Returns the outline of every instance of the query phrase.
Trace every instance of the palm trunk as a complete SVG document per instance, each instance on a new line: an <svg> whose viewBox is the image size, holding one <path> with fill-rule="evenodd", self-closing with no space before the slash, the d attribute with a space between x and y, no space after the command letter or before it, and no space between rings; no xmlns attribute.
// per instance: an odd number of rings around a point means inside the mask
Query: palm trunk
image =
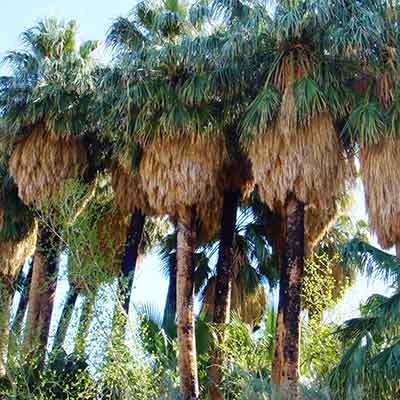
<svg viewBox="0 0 400 400"><path fill-rule="evenodd" d="M35 252L33 264L32 280L29 295L27 326L24 347L26 352L33 352L39 357L39 363L44 360L46 351L52 314L57 283L58 265L58 256L57 241L53 233L48 228L41 228L38 243L38 247Z"/></svg>
<svg viewBox="0 0 400 400"><path fill-rule="evenodd" d="M167 327L171 326L171 324L175 321L176 315L176 305L177 297L176 280L177 276L176 263L170 272L168 289L165 307L164 310L163 321L162 326L164 330L167 330Z"/></svg>
<svg viewBox="0 0 400 400"><path fill-rule="evenodd" d="M3 282L0 292L0 303L2 311L0 314L0 379L6 375L6 370L8 351L9 331L9 327L10 313L12 302L12 296L13 292L11 282Z"/></svg>
<svg viewBox="0 0 400 400"><path fill-rule="evenodd" d="M193 306L194 306L194 268L195 230L195 211L191 208L187 208L180 216L177 226L177 332L178 354L178 366L180 377L180 395L182 400L197 400L199 397L199 392L195 336L195 326Z"/></svg>
<svg viewBox="0 0 400 400"><path fill-rule="evenodd" d="M280 394L282 400L292 399L298 399L299 358L300 323L301 301L301 294L303 282L304 270L304 204L293 198L289 198L286 209L287 215L287 233L284 262L281 274L276 338L272 366L272 373L271 380L275 390Z"/></svg>
<svg viewBox="0 0 400 400"><path fill-rule="evenodd" d="M77 291L72 287L68 290L66 301L63 307L59 323L57 329L54 341L53 347L53 351L61 348L65 340L68 327L70 323L75 306L78 295Z"/></svg>
<svg viewBox="0 0 400 400"><path fill-rule="evenodd" d="M224 197L222 218L221 225L221 237L217 267L216 284L214 298L214 311L213 322L217 329L216 343L214 343L210 353L208 372L209 382L209 395L212 400L222 400L223 397L219 390L222 380L222 374L221 367L223 360L223 355L218 348L218 344L224 340L224 332L219 325L228 324L230 319L230 310L232 282L233 247L235 230L236 226L237 210L240 195L239 192L225 192Z"/></svg>
<svg viewBox="0 0 400 400"><path fill-rule="evenodd" d="M123 308L127 316L128 315L130 302L130 297L132 289L137 260L139 252L139 248L143 233L145 221L145 215L139 212L136 212L132 214L127 234L124 254L122 262L122 279L119 279L119 285Z"/></svg>
<svg viewBox="0 0 400 400"><path fill-rule="evenodd" d="M118 287L117 292L119 296L116 301L112 323L112 328L109 340L109 356L112 357L112 344L115 342L120 340L124 335L128 317L131 294L133 284L137 261L139 254L139 249L143 234L145 222L145 215L139 212L134 212L131 217L128 229L121 269L121 274L118 280ZM122 308L120 305L120 298L122 302Z"/></svg>
<svg viewBox="0 0 400 400"><path fill-rule="evenodd" d="M85 354L91 321L95 303L96 296L90 293L85 296L80 318L78 329L76 336L74 352L77 357L83 358Z"/></svg>
<svg viewBox="0 0 400 400"><path fill-rule="evenodd" d="M11 336L17 339L20 337L24 318L28 303L30 287L32 279L32 274L33 268L31 263L28 273L24 281L23 288L20 294L20 300L11 326L10 333L11 331Z"/></svg>

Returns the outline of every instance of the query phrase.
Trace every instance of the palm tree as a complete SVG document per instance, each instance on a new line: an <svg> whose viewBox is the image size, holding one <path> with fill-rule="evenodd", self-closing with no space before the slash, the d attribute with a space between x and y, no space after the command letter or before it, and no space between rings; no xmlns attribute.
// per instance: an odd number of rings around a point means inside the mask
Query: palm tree
<svg viewBox="0 0 400 400"><path fill-rule="evenodd" d="M30 211L17 196L17 189L12 179L8 174L7 169L2 165L0 169L0 208L1 212L0 231L0 278L1 292L0 290L2 308L0 326L0 378L6 374L6 370L9 336L9 323L13 294L13 284L26 259L33 254L36 244L37 225Z"/></svg>
<svg viewBox="0 0 400 400"><path fill-rule="evenodd" d="M135 10L133 19L128 21L129 32L134 32L129 41L124 40L123 51L127 52L124 57L135 71L130 68L123 99L125 111L129 106L126 118L126 135L124 147L129 149L128 165L132 165L132 150L138 149L131 143L137 143L141 151L141 158L137 169L151 210L161 215L168 214L177 221L177 300L179 367L181 382L180 391L183 398L197 399L199 393L196 362L193 309L194 269L193 254L199 231L198 226L218 204L218 195L215 190L224 159L223 147L216 131L211 127L207 107L187 104L180 96L190 70L190 60L186 55L187 41L181 34L190 34L192 28L185 17L185 10L178 1L164 1L164 8L151 9L142 2ZM164 46L160 49L159 44L164 42Z"/></svg>
<svg viewBox="0 0 400 400"><path fill-rule="evenodd" d="M344 128L345 136L359 149L360 173L365 190L365 197L368 213L369 225L372 231L377 237L379 243L385 250L396 245L396 252L400 257L400 234L399 225L400 211L397 200L397 188L400 183L396 168L399 158L397 135L399 131L399 94L397 84L399 73L399 65L398 61L399 49L398 41L400 33L399 27L398 2L394 0L389 0L385 2L375 2L362 8L363 12L371 15L372 23L367 26L367 40L361 43L349 32L343 32L347 45L355 55L361 70L353 79L353 84L357 97L355 104ZM358 25L362 25L364 21L356 13Z"/></svg>
<svg viewBox="0 0 400 400"><path fill-rule="evenodd" d="M189 56L200 67L196 69L196 75L191 78L182 90L183 97L190 105L207 105L211 110L214 124L222 133L227 152L220 184L223 194L221 219L221 244L219 248L219 260L217 266L216 285L213 323L220 326L229 322L230 314L230 302L233 278L232 264L233 242L239 201L247 198L252 191L254 181L249 158L239 140L241 118L247 107L256 94L257 80L260 76L260 69L255 65L252 46L240 47L243 43L242 37L247 37L253 20L260 19L266 15L265 7L256 1L249 5L242 2L226 2L217 0L209 2L198 1L190 9L191 20L197 27L207 22L213 29L206 29L192 41ZM211 351L209 375L210 379L209 391L212 398L219 398L218 387L221 379L218 367L221 363L221 355ZM223 329L219 329L220 333L216 338L217 342L223 340Z"/></svg>
<svg viewBox="0 0 400 400"><path fill-rule="evenodd" d="M88 148L90 141L84 142L83 137L89 137L93 130L88 119L90 102L95 82L95 66L90 57L91 53L97 46L97 42L85 42L77 49L75 40L76 32L76 23L60 24L54 19L46 19L22 35L26 50L21 52L10 52L4 60L12 67L12 76L0 77L0 102L7 128L5 140L11 145L10 173L18 186L18 195L27 204L34 204L39 209L59 191L66 178L84 178L90 181L93 169L88 168ZM50 324L58 267L58 249L60 238L52 224L50 218L40 223L37 249L34 259L32 284L30 289L29 304L28 327L26 338L26 348L31 349L35 342L45 349Z"/></svg>
<svg viewBox="0 0 400 400"><path fill-rule="evenodd" d="M332 13L327 2L288 1L279 3L275 11L274 19L268 34L273 49L266 60L270 60L269 69L262 88L243 119L243 140L254 137L249 148L254 174L261 198L274 211L281 215L283 225L282 232L284 247L284 256L281 270L280 301L278 312L278 325L273 366L272 383L276 385L289 385L289 390L296 397L297 391L299 356L298 348L301 289L304 275L304 237L305 213L308 208L326 210L335 198L346 190L346 181L352 174L352 169L347 160L334 121L344 117L349 108L349 100L343 84L343 69L337 60L328 56L326 31L331 31Z"/></svg>

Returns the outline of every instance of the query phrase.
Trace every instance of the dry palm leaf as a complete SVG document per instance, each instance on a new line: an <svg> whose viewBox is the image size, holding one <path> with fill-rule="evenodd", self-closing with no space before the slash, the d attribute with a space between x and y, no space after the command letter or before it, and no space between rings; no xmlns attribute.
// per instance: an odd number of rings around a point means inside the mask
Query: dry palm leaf
<svg viewBox="0 0 400 400"><path fill-rule="evenodd" d="M305 211L305 254L307 257L310 256L313 250L323 237L327 231L334 222L337 215L338 208L337 207L337 203L333 197L331 200L331 206L327 208L321 210L314 207L307 207Z"/></svg>
<svg viewBox="0 0 400 400"><path fill-rule="evenodd" d="M115 196L116 203L122 212L127 214L136 211L140 211L147 215L153 215L153 213L149 206L146 194L143 189L142 181L139 173L132 172L121 163L119 162L114 165L112 172L112 185Z"/></svg>
<svg viewBox="0 0 400 400"><path fill-rule="evenodd" d="M242 200L248 199L254 188L254 179L251 162L247 155L242 152L233 160L227 160L224 165L223 176L223 180L222 184L225 190L235 192L240 192Z"/></svg>
<svg viewBox="0 0 400 400"><path fill-rule="evenodd" d="M400 159L400 141L397 139L386 138L378 144L369 146L361 149L360 154L360 173L365 190L366 204L368 213L369 225L373 233L376 234L379 244L386 249L400 242L400 198L398 193L400 185L400 171L398 167Z"/></svg>
<svg viewBox="0 0 400 400"><path fill-rule="evenodd" d="M173 216L178 216L182 210L196 205L201 206L211 206L220 195L221 189L219 182L226 156L226 150L222 140L218 138L190 138L179 136L159 139L145 147L140 166L140 171L143 187L148 197L148 201L151 208L156 210L158 214L169 214Z"/></svg>
<svg viewBox="0 0 400 400"><path fill-rule="evenodd" d="M34 203L38 205L43 201L51 199L60 189L62 183L69 178L73 178L82 177L87 167L87 151L81 140L76 138L53 134L41 125L35 127L16 144L15 148L10 161L10 173L17 185L20 198L27 204Z"/></svg>
<svg viewBox="0 0 400 400"><path fill-rule="evenodd" d="M288 136L277 127L266 130L258 135L250 146L249 153L252 161L255 181L258 186L261 198L271 209L277 209L285 204L288 194L294 193L299 200L312 207L319 209L325 209L329 208L332 198L343 192L346 185L354 176L354 165L345 156L331 117L325 112L314 117L307 126L298 127Z"/></svg>
<svg viewBox="0 0 400 400"><path fill-rule="evenodd" d="M34 254L36 248L37 236L37 224L34 220L22 239L17 241L8 241L0 242L0 276L4 279L11 281L15 278L20 268L24 263L26 259Z"/></svg>

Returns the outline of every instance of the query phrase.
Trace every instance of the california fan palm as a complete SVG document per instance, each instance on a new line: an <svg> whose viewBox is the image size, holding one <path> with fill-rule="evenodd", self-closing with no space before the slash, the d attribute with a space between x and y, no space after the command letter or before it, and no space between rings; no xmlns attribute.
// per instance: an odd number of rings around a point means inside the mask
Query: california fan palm
<svg viewBox="0 0 400 400"><path fill-rule="evenodd" d="M94 90L96 66L91 58L91 53L97 46L97 42L85 42L78 49L75 41L76 31L76 22L59 23L54 19L46 19L33 28L23 33L22 37L26 50L11 52L4 58L11 68L11 76L0 77L0 103L6 126L6 140L11 150L10 172L18 188L18 195L27 204L33 204L39 209L59 192L64 181L69 178L87 179L89 170L88 165L88 144L90 140L86 141L94 131L89 118L90 100ZM32 285L31 286L26 347L30 349L36 344L45 349L52 311L58 265L58 250L59 236L49 220L41 222L39 228L38 245L34 260Z"/></svg>
<svg viewBox="0 0 400 400"><path fill-rule="evenodd" d="M297 397L299 355L298 348L302 282L304 274L304 239L305 211L309 208L320 210L328 209L336 197L345 191L348 178L352 175L352 165L348 162L335 125L335 120L343 117L348 111L349 100L342 81L342 69L340 63L328 55L325 33L332 22L331 10L327 2L283 1L278 4L268 35L273 47L273 55L263 87L257 97L250 106L243 122L243 139L252 139L249 148L255 178L261 198L273 210L282 216L284 229L282 234L285 238L284 264L281 269L280 300L278 315L278 327L273 364L272 383L279 386L289 384L289 391Z"/></svg>
<svg viewBox="0 0 400 400"><path fill-rule="evenodd" d="M190 59L186 57L188 38L193 28L187 21L185 8L177 1L165 1L162 7L150 8L144 3L139 3L131 20L124 20L125 32L133 32L132 40L126 41L123 35L122 60L130 65L125 87L124 106L127 123L122 133L127 132L123 146L127 150L128 166L135 166L135 156L139 148L139 159L136 163L136 170L143 188L149 208L153 213L161 215L169 214L177 223L178 238L177 265L177 301L180 390L183 398L197 399L199 394L195 346L193 306L193 276L194 272L193 255L195 243L199 240L198 232L203 231L207 237L215 228L215 224L207 228L204 222L215 221L208 215L215 210L219 210L220 194L215 191L225 155L222 139L210 123L208 108L189 104L181 96L183 86L190 73ZM115 44L115 36L119 47L121 35L112 29L110 33L111 41Z"/></svg>
<svg viewBox="0 0 400 400"><path fill-rule="evenodd" d="M398 89L399 69L399 5L396 0L391 1L373 3L372 8L364 7L364 12L373 15L373 23L369 25L368 42L360 42L353 36L351 31L343 34L348 48L361 66L359 72L353 77L353 84L357 97L355 104L344 128L344 135L359 149L360 173L364 187L370 228L377 237L379 243L385 250L395 245L397 255L400 256L400 203L398 199L398 189L400 182L400 176L397 169L400 159L398 135L400 131L399 118L400 93ZM357 21L360 31L364 28L362 17L358 16Z"/></svg>

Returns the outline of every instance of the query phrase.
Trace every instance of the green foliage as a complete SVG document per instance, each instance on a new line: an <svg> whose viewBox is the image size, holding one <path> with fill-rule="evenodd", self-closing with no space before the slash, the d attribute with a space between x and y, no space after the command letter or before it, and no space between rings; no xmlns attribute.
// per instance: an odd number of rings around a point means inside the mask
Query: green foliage
<svg viewBox="0 0 400 400"><path fill-rule="evenodd" d="M9 400L29 399L38 400L65 400L69 399L92 400L98 392L99 388L97 384L90 375L88 371L88 366L85 361L75 358L74 355L69 356L62 352L53 353L45 368L42 367L40 362L38 363L36 359L29 355L13 359L8 369L8 374L7 378L0 382L0 397Z"/></svg>
<svg viewBox="0 0 400 400"><path fill-rule="evenodd" d="M99 177L98 182L89 187L74 180L69 180L65 182L62 189L55 198L44 204L38 212L40 221L46 222L61 240L63 248L68 249L68 273L70 281L86 291L93 291L102 283L111 282L115 276L115 270L110 261L114 260L122 250L116 246L113 240L118 233L109 231L114 227L103 227L105 215L115 210L106 177ZM102 226L105 234L99 234ZM118 213L115 218L123 218Z"/></svg>
<svg viewBox="0 0 400 400"><path fill-rule="evenodd" d="M224 341L220 343L220 348L225 357L222 369L223 370L224 380L223 388L226 398L233 399L237 399L248 398L246 394L252 391L262 396L268 386L268 379L270 372L272 358L274 335L274 330L270 331L266 329L262 329L253 335L248 326L235 318L226 328L226 336ZM271 310L268 318L274 317ZM266 327L272 328L271 324L266 324Z"/></svg>
<svg viewBox="0 0 400 400"><path fill-rule="evenodd" d="M335 279L332 275L333 271L332 267L335 260L330 259L328 255L316 255L307 261L305 267L305 273L304 284L302 294L302 302L304 309L308 310L310 315L313 317L322 316L323 311L334 305L334 293L336 285Z"/></svg>
<svg viewBox="0 0 400 400"><path fill-rule="evenodd" d="M6 135L5 140L12 143L17 135L25 134L24 130L38 124L44 123L51 132L71 135L83 135L93 128L89 118L94 89L96 85L96 66L91 57L92 52L98 47L99 43L94 41L84 42L79 49L75 41L76 31L76 22L62 23L54 19L45 19L22 35L25 47L25 51L8 53L4 61L10 65L12 72L11 76L0 76L0 105L7 128L2 132Z"/></svg>
<svg viewBox="0 0 400 400"><path fill-rule="evenodd" d="M322 112L326 109L327 103L325 99L322 91L314 80L307 78L303 78L295 84L294 88L295 100L296 98L297 115L299 122L307 120L307 118L311 118L314 114L318 114Z"/></svg>
<svg viewBox="0 0 400 400"><path fill-rule="evenodd" d="M362 396L366 399L374 399L379 398L390 400L398 398L399 392L398 382L399 360L398 355L399 349L398 340L399 336L400 304L400 295L397 289L392 296L372 295L361 308L361 317L352 319L347 322L337 331L345 346L345 351L336 366L330 374L329 383L336 398L356 399ZM367 268L368 273L382 276L389 282L394 282L397 286L398 278L398 259L361 241L354 240L350 242L347 251L347 255L360 261L362 266Z"/></svg>
<svg viewBox="0 0 400 400"><path fill-rule="evenodd" d="M357 265L359 269L365 272L369 278L374 277L384 279L388 284L398 285L400 276L400 266L397 257L394 256L371 245L364 240L355 237L353 240L349 241L343 249L343 255L344 259Z"/></svg>
<svg viewBox="0 0 400 400"><path fill-rule="evenodd" d="M323 387L330 372L331 372L332 366L337 364L340 359L342 352L342 346L338 338L334 334L337 329L335 325L325 323L317 318L313 318L302 323L301 350L301 374L306 377L319 386Z"/></svg>
<svg viewBox="0 0 400 400"><path fill-rule="evenodd" d="M349 135L350 141L357 142L364 146L375 144L385 135L386 125L385 115L381 107L378 102L365 100L367 101L360 102L356 107L354 107L346 123L343 133L345 135Z"/></svg>

